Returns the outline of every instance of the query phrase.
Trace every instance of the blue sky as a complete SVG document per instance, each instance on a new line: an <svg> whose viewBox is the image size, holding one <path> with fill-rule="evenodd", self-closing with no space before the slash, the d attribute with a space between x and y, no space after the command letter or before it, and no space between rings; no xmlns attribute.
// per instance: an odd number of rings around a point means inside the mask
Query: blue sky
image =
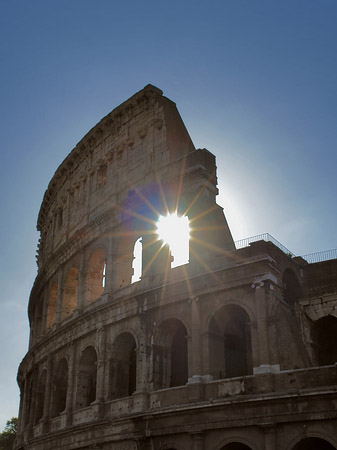
<svg viewBox="0 0 337 450"><path fill-rule="evenodd" d="M72 0L36 1L14 0L0 3L0 140L0 201L1 211L0 234L1 320L0 430L10 416L17 415L19 396L15 381L17 368L28 347L27 301L36 273L35 254L37 242L36 220L44 192L57 167L86 132L115 107L149 83L160 87L166 96L175 101L196 147L207 148L217 156L220 199L235 239L268 232L297 255L337 248L336 172L337 160L337 56L337 2L333 0L288 0L154 1Z"/></svg>

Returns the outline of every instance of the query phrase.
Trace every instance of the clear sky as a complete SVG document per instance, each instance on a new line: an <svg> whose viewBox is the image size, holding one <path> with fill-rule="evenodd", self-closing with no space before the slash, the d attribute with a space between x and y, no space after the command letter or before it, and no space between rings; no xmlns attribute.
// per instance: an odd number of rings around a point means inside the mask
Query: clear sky
<svg viewBox="0 0 337 450"><path fill-rule="evenodd" d="M175 101L196 147L207 148L217 156L220 202L224 209L235 240L268 231L293 252L300 255L337 247L337 125L337 0L178 0L129 0L124 2L111 0L2 0L0 4L0 169L0 173L1 325L0 430L10 416L17 415L19 395L15 379L18 365L27 350L29 329L27 315L28 298L36 273L35 254L37 243L36 220L44 192L57 167L86 132L115 107L149 83L161 88L166 96Z"/></svg>

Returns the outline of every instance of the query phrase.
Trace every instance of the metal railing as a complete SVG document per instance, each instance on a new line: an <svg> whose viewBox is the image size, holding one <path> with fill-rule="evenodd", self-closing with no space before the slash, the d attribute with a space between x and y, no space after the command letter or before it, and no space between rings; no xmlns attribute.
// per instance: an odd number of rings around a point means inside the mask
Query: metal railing
<svg viewBox="0 0 337 450"><path fill-rule="evenodd" d="M249 246L251 243L263 240L267 242L271 242L287 255L291 257L297 256L294 254L268 233L261 234L236 241L235 242L236 249L240 249ZM330 250L319 252L303 255L301 257L310 264L330 260L337 259L337 249Z"/></svg>
<svg viewBox="0 0 337 450"><path fill-rule="evenodd" d="M337 249L333 249L331 250L330 250L319 252L314 253L301 256L301 257L309 263L314 263L335 259L337 259Z"/></svg>
<svg viewBox="0 0 337 450"><path fill-rule="evenodd" d="M269 242L271 242L286 254L292 257L296 256L272 236L268 233L263 233L265 234L262 234L247 238L236 241L235 242L236 248L238 249L246 247L251 243L263 240Z"/></svg>

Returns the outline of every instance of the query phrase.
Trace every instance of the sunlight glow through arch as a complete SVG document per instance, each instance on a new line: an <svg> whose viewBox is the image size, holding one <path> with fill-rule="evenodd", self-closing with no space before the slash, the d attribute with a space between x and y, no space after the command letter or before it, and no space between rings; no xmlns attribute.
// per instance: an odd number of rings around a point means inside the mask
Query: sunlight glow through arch
<svg viewBox="0 0 337 450"><path fill-rule="evenodd" d="M135 242L134 249L134 258L132 263L133 273L131 281L131 283L134 283L141 280L142 270L142 239L140 238Z"/></svg>
<svg viewBox="0 0 337 450"><path fill-rule="evenodd" d="M157 223L157 231L159 239L164 241L162 243L169 245L173 260L171 263L171 268L172 268L189 263L189 245L190 231L189 220L187 216L178 217L177 212L166 216L160 216Z"/></svg>

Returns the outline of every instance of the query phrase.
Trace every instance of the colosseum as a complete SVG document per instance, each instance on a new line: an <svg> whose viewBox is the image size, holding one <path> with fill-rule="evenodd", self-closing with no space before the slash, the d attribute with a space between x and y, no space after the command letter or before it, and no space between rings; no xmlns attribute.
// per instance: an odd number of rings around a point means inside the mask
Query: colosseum
<svg viewBox="0 0 337 450"><path fill-rule="evenodd" d="M297 257L267 234L234 243L222 208L216 203L217 185L215 158L208 150L195 148L174 103L156 87L148 85L114 110L89 131L57 169L45 193L37 221L40 237L37 255L38 272L29 299L30 342L28 352L19 367L18 382L21 394L16 450L337 450L337 252Z"/></svg>

